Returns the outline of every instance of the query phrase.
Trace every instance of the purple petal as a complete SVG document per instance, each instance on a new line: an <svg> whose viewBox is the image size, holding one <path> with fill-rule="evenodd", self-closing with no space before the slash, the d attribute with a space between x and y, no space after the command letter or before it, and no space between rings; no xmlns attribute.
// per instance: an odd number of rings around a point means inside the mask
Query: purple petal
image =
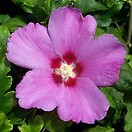
<svg viewBox="0 0 132 132"><path fill-rule="evenodd" d="M99 120L103 119L106 115L106 113L109 107L108 101L107 100L103 94L95 85L94 83L89 80L85 78L78 78L76 87L70 88L66 88L65 91L64 96L62 99L61 103L58 108L58 113L61 119L65 121L67 121L71 120L78 123L81 121L90 124L92 124L96 121L94 120Z"/></svg>
<svg viewBox="0 0 132 132"><path fill-rule="evenodd" d="M85 44L92 44L90 43L92 39L93 39L97 24L95 19L93 19L95 18L90 15L87 15L87 16L83 18L83 22L81 28L78 42L80 45Z"/></svg>
<svg viewBox="0 0 132 132"><path fill-rule="evenodd" d="M78 59L80 61L82 61L84 67L84 71L81 75L87 77L92 81L98 86L107 86L111 85L116 82L119 78L119 72L124 61L125 55L126 53L125 48L113 35L109 34L105 34L94 40L94 42L89 46L90 45L86 45L81 49L80 50L80 55Z"/></svg>
<svg viewBox="0 0 132 132"><path fill-rule="evenodd" d="M39 24L35 24L31 23L26 26L22 28L20 28L13 33L12 34L7 45L7 59L13 63L20 66L32 69L37 68L42 68L49 64L49 57L50 59L53 55L54 57L53 49L51 46L50 39L47 33L47 29Z"/></svg>
<svg viewBox="0 0 132 132"><path fill-rule="evenodd" d="M16 96L19 100L19 105L22 107L27 109L32 108L38 108L42 109L46 111L50 111L54 109L58 105L61 100L62 92L63 92L63 86L59 86L55 85L53 78L52 80L52 75L51 71L42 69L36 69L31 71L30 71L26 74L21 82L17 85L16 90Z"/></svg>
<svg viewBox="0 0 132 132"><path fill-rule="evenodd" d="M89 15L83 18L82 14L81 14L80 10L79 10L75 8L63 7L61 8L56 9L58 10L53 11L50 17L48 28L49 33L51 38L51 41L55 50L56 53L62 57L66 52L72 52L77 55L78 54L78 50L82 44L90 44L91 40L93 37L97 25L95 19L91 16Z"/></svg>
<svg viewBox="0 0 132 132"><path fill-rule="evenodd" d="M82 15L80 11L74 8L64 7L60 8L56 9L58 10L53 11L50 17L48 29L51 39L52 44L53 42L53 46L57 54L61 56L65 54L64 53L70 50L71 51L76 51L77 49L80 45L77 44L79 35L80 29L82 22Z"/></svg>

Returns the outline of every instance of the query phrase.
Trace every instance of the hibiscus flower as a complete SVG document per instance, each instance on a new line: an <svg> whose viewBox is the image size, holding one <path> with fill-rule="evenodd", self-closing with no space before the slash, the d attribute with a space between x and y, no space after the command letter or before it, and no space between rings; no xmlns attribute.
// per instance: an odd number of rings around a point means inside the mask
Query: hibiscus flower
<svg viewBox="0 0 132 132"><path fill-rule="evenodd" d="M52 12L49 21L48 28L45 27L39 24L30 23L22 28L18 28L10 37L7 45L7 59L11 62L19 66L24 67L30 69L23 78L21 82L17 85L16 90L16 97L18 98L20 107L27 109L33 108L37 108L42 109L45 111L51 111L56 108L59 116L63 121L67 121L71 120L78 123L81 121L89 124L93 124L97 120L101 120L106 116L109 106L109 104L105 96L99 89L97 86L109 86L115 83L119 78L119 73L121 66L124 62L125 50L124 46L111 34L105 34L95 39L94 36L97 24L95 19L90 15L83 17L81 13L78 9L66 7L62 7L57 9Z"/></svg>

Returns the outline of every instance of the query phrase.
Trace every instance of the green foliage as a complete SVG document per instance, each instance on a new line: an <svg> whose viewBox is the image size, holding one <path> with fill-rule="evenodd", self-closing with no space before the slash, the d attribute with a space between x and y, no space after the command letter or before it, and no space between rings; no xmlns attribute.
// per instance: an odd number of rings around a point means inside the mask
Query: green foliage
<svg viewBox="0 0 132 132"><path fill-rule="evenodd" d="M12 91L6 92L10 89L12 82L12 77L8 75L7 75L10 70L10 66L5 58L6 46L7 41L10 34L9 30L6 26L2 25L0 27L0 107L1 105L0 110L0 131L3 132L9 132L13 129L13 125L10 122L6 116L6 114L8 114L12 109L15 105L16 104L14 96L14 91ZM2 24L8 21L9 20L9 16L7 15L3 15L1 18L1 24Z"/></svg>
<svg viewBox="0 0 132 132"><path fill-rule="evenodd" d="M120 79L119 80L114 86L116 89L122 92L126 92L124 93L128 92L132 92L132 69L126 61L122 67L122 69L120 73Z"/></svg>
<svg viewBox="0 0 132 132"><path fill-rule="evenodd" d="M117 28L115 28L111 26L112 27L108 27L107 30L108 33L112 34L116 37L117 37L120 42L125 43L124 39L122 38L122 34L121 29Z"/></svg>
<svg viewBox="0 0 132 132"><path fill-rule="evenodd" d="M7 118L5 114L4 113L0 111L0 131L3 132L10 132L13 128L13 126Z"/></svg>
<svg viewBox="0 0 132 132"><path fill-rule="evenodd" d="M75 6L79 8L79 10L80 8L83 14L88 14L86 13L100 10L106 10L107 8L101 3L94 0L83 0L83 3L82 0L76 0L75 2Z"/></svg>
<svg viewBox="0 0 132 132"><path fill-rule="evenodd" d="M15 12L12 15L10 12L6 14L0 14L0 132L6 132L15 131L14 125L20 132L40 132L44 131L55 132L63 132L76 131L76 129L81 132L109 132L120 131L131 132L132 130L131 120L132 114L132 96L131 98L132 90L132 55L131 48L127 46L128 52L126 57L126 61L122 67L120 74L120 79L116 84L111 87L101 88L102 91L106 96L110 104L110 108L108 112L106 117L101 121L96 122L94 125L87 125L82 123L78 124L71 122L64 122L58 118L56 111L50 112L43 112L40 110L27 110L23 109L18 106L16 101L14 88L16 84L12 84L12 78L14 79L13 83L16 83L14 72L11 68L10 64L6 59L6 46L10 33L14 32L16 29L25 25L31 21L36 23L37 21L46 26L51 12L55 9L62 6L71 6L79 8L85 17L88 13L92 15L96 18L98 27L96 28L95 38L105 33L114 34L122 43L126 44L127 38L128 27L129 9L129 0L13 0L11 1L24 11L23 13ZM121 14L124 13L124 15Z"/></svg>
<svg viewBox="0 0 132 132"><path fill-rule="evenodd" d="M112 87L108 87L100 89L105 93L106 96L109 101L111 107L117 109L115 108L120 109L121 106L122 108L122 103L123 93L119 92Z"/></svg>
<svg viewBox="0 0 132 132"><path fill-rule="evenodd" d="M0 104L1 108L0 106L0 111L4 111L5 113L6 114L12 110L12 109L16 104L14 94L14 92L12 91L5 94L5 95L0 97L1 99L0 100Z"/></svg>
<svg viewBox="0 0 132 132"><path fill-rule="evenodd" d="M0 61L4 58L6 47L5 47L7 40L8 36L9 38L10 33L7 27L3 26L0 26Z"/></svg>
<svg viewBox="0 0 132 132"><path fill-rule="evenodd" d="M82 131L85 132L114 132L114 129L109 127L102 127L97 125L96 127L90 128L88 130Z"/></svg>
<svg viewBox="0 0 132 132"><path fill-rule="evenodd" d="M43 127L44 123L43 122L42 116L37 115L33 118L29 118L28 120L28 122L26 125L25 121L21 126L18 127L21 132L40 132Z"/></svg>
<svg viewBox="0 0 132 132"><path fill-rule="evenodd" d="M22 19L24 18L16 17L15 18L11 18L7 20L7 21L3 23L3 26L7 27L10 32L16 31L15 30L19 27L21 27L25 25L25 20Z"/></svg>
<svg viewBox="0 0 132 132"><path fill-rule="evenodd" d="M10 70L10 69L4 57L2 61L1 59L0 66L1 66L0 69L0 95L6 94L4 93L10 88L12 79L11 76L6 76L6 75Z"/></svg>
<svg viewBox="0 0 132 132"><path fill-rule="evenodd" d="M130 93L126 93L124 96L124 101L126 105L127 111L125 118L125 127L124 128L125 132L131 132L132 130L132 125L131 124L132 120L131 116L132 118L132 94Z"/></svg>
<svg viewBox="0 0 132 132"><path fill-rule="evenodd" d="M5 22L10 19L9 15L0 15L0 24L4 23Z"/></svg>
<svg viewBox="0 0 132 132"><path fill-rule="evenodd" d="M127 54L126 56L126 60L127 60L129 65L131 68L132 70L132 55L131 54Z"/></svg>
<svg viewBox="0 0 132 132"><path fill-rule="evenodd" d="M115 124L119 121L121 117L121 113L124 107L123 100L123 96L124 94L120 92L119 92L112 87L106 87L108 88L103 88L101 89L106 96L109 102L112 109L113 109L112 114L112 116L110 112L109 111L110 117L109 121L112 120L112 123Z"/></svg>
<svg viewBox="0 0 132 132"><path fill-rule="evenodd" d="M132 115L132 105L128 105L127 108L127 113L125 117L125 127L124 128L125 132L131 132L132 130L132 123L131 125L132 121L132 117L131 119Z"/></svg>
<svg viewBox="0 0 132 132"><path fill-rule="evenodd" d="M14 100L14 92L10 92L6 93L7 91L11 86L12 79L11 76L7 76L7 74L10 70L10 69L9 65L5 59L6 45L7 40L10 34L8 29L6 29L8 28L4 26L0 26L0 54L1 52L0 57L0 104L1 108L0 106L0 111L5 111L3 112L7 113L11 110L15 103Z"/></svg>
<svg viewBox="0 0 132 132"><path fill-rule="evenodd" d="M23 123L25 120L28 113L28 110L23 109L18 106L14 106L16 107L13 107L12 112L11 110L9 114L8 112L8 118L11 122L11 124L16 125L18 125L23 124Z"/></svg>
<svg viewBox="0 0 132 132"><path fill-rule="evenodd" d="M34 109L29 112L27 122L26 121L21 124L19 122L20 126L18 127L21 132L35 132L44 131L46 129L51 132L65 132L66 128L67 127L71 126L72 122L67 122L67 123L62 121L58 118L57 113L55 111L51 112L44 113L43 111L40 115L38 115L36 114L36 110Z"/></svg>
<svg viewBox="0 0 132 132"><path fill-rule="evenodd" d="M23 8L23 10L27 12L28 13L34 14L34 15L39 22L41 22L47 19L49 15L50 11L50 0L22 0L24 1L18 0L13 0L13 2L17 4Z"/></svg>
<svg viewBox="0 0 132 132"><path fill-rule="evenodd" d="M105 32L102 28L98 27L97 26L95 34L95 38L105 33Z"/></svg>
<svg viewBox="0 0 132 132"><path fill-rule="evenodd" d="M43 119L45 124L45 127L48 131L53 132L65 132L66 128L71 126L72 124L72 122L64 122L58 118L57 114L54 110L53 112L46 113L43 115Z"/></svg>
<svg viewBox="0 0 132 132"><path fill-rule="evenodd" d="M123 5L123 2L122 1L118 2L115 1L111 6L110 5L108 9L107 7L107 11L104 11L99 14L95 15L96 20L97 18L98 26L102 27L106 27L110 26L110 25L112 22L112 17L117 14L117 11L118 13L121 9Z"/></svg>

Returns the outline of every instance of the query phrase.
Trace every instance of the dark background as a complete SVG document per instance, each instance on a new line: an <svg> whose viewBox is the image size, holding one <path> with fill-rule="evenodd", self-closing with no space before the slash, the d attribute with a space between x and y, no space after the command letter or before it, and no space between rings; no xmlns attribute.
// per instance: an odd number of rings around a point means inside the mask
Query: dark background
<svg viewBox="0 0 132 132"><path fill-rule="evenodd" d="M20 7L16 5L10 0L0 0L0 14L8 14L12 17L14 17L14 13L16 15L24 15L25 13Z"/></svg>

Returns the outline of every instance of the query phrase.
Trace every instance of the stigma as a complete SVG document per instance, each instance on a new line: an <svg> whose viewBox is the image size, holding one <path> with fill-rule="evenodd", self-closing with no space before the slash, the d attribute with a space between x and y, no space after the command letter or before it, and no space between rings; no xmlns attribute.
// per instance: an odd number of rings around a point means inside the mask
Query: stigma
<svg viewBox="0 0 132 132"><path fill-rule="evenodd" d="M76 76L75 72L73 70L75 66L75 64L72 64L68 65L67 63L63 62L60 67L61 68L55 69L54 73L55 72L58 76L59 74L61 76L63 80L66 80L71 77L71 78L75 78Z"/></svg>
<svg viewBox="0 0 132 132"><path fill-rule="evenodd" d="M77 59L75 55L71 52L66 52L62 58L59 57L52 59L50 64L51 68L53 71L52 75L53 81L54 81L56 85L62 84L62 83L67 87L74 87L76 84L78 77L81 76L82 70L83 72L83 67L82 67L83 65L79 62L77 62Z"/></svg>

